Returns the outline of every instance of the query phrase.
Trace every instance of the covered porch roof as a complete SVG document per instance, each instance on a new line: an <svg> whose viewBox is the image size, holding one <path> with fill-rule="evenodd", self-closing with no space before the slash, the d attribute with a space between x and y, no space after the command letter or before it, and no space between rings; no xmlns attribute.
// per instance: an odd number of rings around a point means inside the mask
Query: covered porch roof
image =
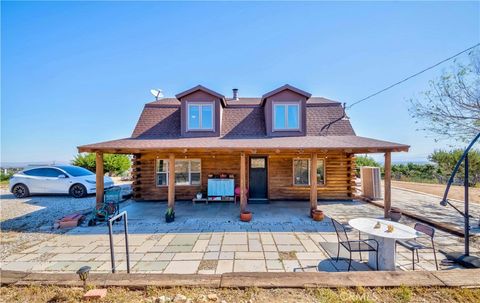
<svg viewBox="0 0 480 303"><path fill-rule="evenodd" d="M209 150L223 149L236 150L254 149L261 150L302 150L306 151L311 150L342 150L353 153L372 153L408 151L410 146L402 144L357 136L303 136L299 137L275 137L237 138L215 137L189 138L128 138L84 145L78 147L79 152L133 153L137 153L158 150L204 149Z"/></svg>

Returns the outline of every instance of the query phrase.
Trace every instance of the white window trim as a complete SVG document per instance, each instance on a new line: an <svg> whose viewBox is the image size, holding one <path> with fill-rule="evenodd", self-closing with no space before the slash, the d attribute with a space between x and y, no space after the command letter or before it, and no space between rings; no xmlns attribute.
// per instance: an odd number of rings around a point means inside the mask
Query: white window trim
<svg viewBox="0 0 480 303"><path fill-rule="evenodd" d="M309 158L293 158L292 163L292 182L293 186L297 186L301 187L302 186L306 187L311 185L311 159ZM295 170L294 161L297 160L307 160L308 162L308 184L295 184ZM324 158L318 158L317 161L317 165L318 167L318 162L322 161L323 163L323 174L324 178L323 179L323 183L318 183L318 177L317 180L317 186L325 186L326 184L326 159Z"/></svg>
<svg viewBox="0 0 480 303"><path fill-rule="evenodd" d="M215 129L215 109L214 102L188 102L187 105L187 118L186 116L187 131L214 131ZM212 109L212 127L210 128L202 128L202 123L203 119L202 114L202 107L204 106L210 106ZM190 125L190 107L192 106L199 106L199 128L191 128Z"/></svg>
<svg viewBox="0 0 480 303"><path fill-rule="evenodd" d="M302 116L301 112L300 101L282 102L277 101L276 103L275 100L272 104L272 111L273 115L272 124L272 130L275 131L299 131L301 130L302 120ZM297 107L298 109L298 127L296 128L288 128L288 107L289 105L293 105ZM285 106L285 128L277 128L275 127L276 117L276 112L275 107L279 105L284 106Z"/></svg>
<svg viewBox="0 0 480 303"><path fill-rule="evenodd" d="M187 184L179 184L175 183L175 186L201 186L202 182L202 172L201 174L202 166L201 159L197 158L191 158L186 159L175 159L175 163L177 161L188 161L188 179L189 183ZM169 166L170 164L168 159L157 159L156 162L156 171L155 175L156 181L156 186L159 187L167 187L169 183ZM199 184L192 184L191 177L192 172L195 173L199 173L200 175ZM159 163L160 160L163 160L167 165L167 171L165 172L160 172L158 171ZM191 168L191 162L196 160L199 161L200 165L200 170L198 171L192 171ZM161 186L158 182L158 174L165 174L166 176L166 184Z"/></svg>

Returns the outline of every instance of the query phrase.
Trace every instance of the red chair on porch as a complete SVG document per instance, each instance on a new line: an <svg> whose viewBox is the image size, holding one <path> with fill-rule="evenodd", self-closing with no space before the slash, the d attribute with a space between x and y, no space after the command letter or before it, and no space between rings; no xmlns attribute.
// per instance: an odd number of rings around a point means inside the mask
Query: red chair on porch
<svg viewBox="0 0 480 303"><path fill-rule="evenodd" d="M237 202L237 196L239 200L240 198L240 187L236 187L234 190L234 204L238 203ZM248 195L249 191L247 187L246 190L246 194L248 200Z"/></svg>

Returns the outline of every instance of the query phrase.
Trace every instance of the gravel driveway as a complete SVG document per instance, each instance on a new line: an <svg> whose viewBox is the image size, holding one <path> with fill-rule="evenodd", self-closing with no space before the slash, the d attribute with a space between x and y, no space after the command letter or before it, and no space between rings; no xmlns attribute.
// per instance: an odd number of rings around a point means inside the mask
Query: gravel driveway
<svg viewBox="0 0 480 303"><path fill-rule="evenodd" d="M23 199L17 199L13 195L3 188L0 192L0 227L2 233L0 255L2 259L6 256L29 245L44 241L55 236L57 234L62 233L66 230L53 230L53 223L64 216L76 212L86 211L95 207L95 195L79 199L72 198L66 195L54 196L34 196Z"/></svg>

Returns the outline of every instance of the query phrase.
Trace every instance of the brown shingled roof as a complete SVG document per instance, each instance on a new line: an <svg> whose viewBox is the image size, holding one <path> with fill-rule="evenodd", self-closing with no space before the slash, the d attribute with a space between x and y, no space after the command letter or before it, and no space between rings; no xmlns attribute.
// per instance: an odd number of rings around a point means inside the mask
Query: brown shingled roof
<svg viewBox="0 0 480 303"><path fill-rule="evenodd" d="M79 151L105 151L122 152L155 149L200 148L210 149L221 148L237 149L241 148L272 149L348 149L358 152L367 152L371 150L390 150L407 151L409 146L390 142L356 136L349 120L338 120L343 114L343 109L341 103L321 97L311 97L307 99L306 108L306 117L307 123L306 136L291 137L266 137L265 114L262 104L262 98L252 97L234 99L226 99L223 110L220 137L207 137L187 138L181 137L181 102L176 98L164 98L146 104L130 138L91 144L78 147ZM332 121L337 121L325 130L321 129ZM184 92L188 93L194 89ZM284 87L280 89L288 89Z"/></svg>
<svg viewBox="0 0 480 303"><path fill-rule="evenodd" d="M218 148L235 150L244 149L327 149L331 150L336 149L349 149L353 152L367 152L366 149L374 149L378 151L386 150L407 151L409 146L401 144L356 136L302 136L298 137L284 137L240 138L235 139L219 137L185 138L163 139L149 139L129 138L86 145L78 147L80 152L90 152L100 150L121 150L125 152L143 150L170 149L193 149L197 148L214 150Z"/></svg>

